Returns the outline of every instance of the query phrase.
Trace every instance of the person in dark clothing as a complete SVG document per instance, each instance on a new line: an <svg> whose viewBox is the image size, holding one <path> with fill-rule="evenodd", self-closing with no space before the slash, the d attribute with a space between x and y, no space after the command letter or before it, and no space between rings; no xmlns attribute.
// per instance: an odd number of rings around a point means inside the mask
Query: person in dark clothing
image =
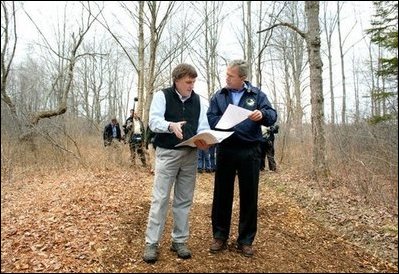
<svg viewBox="0 0 399 274"><path fill-rule="evenodd" d="M232 135L218 144L216 160L217 166L215 174L212 210L212 223L213 241L210 248L211 253L217 253L227 248L227 242L229 238L234 194L235 177L238 176L238 182L240 202L238 232L236 243L237 250L247 257L251 257L254 253L252 246L257 230L258 189L260 168L260 143L262 139L261 125L270 126L276 122L277 118L276 110L272 108L266 94L246 80L249 68L246 62L242 60L233 60L227 68L226 82L227 86L219 90L212 96L207 114L208 119L211 129L215 128L230 103L252 111L246 120L227 130L234 131Z"/></svg>
<svg viewBox="0 0 399 274"><path fill-rule="evenodd" d="M113 143L112 142L116 141L120 142L122 139L121 130L118 122L116 118L112 118L110 123L105 126L103 134L104 146L109 146Z"/></svg>
<svg viewBox="0 0 399 274"><path fill-rule="evenodd" d="M122 150L122 145L121 141L123 140L120 127L118 122L116 118L112 118L110 123L105 126L103 134L104 145L106 149L108 158L106 163L121 164L122 162L122 158L120 157Z"/></svg>
<svg viewBox="0 0 399 274"><path fill-rule="evenodd" d="M261 166L260 170L263 171L265 170L266 157L267 158L269 170L274 171L278 170L277 169L275 159L275 154L274 143L275 137L274 135L278 133L279 127L278 125L274 125L269 128L262 129L263 141L262 139L261 146Z"/></svg>

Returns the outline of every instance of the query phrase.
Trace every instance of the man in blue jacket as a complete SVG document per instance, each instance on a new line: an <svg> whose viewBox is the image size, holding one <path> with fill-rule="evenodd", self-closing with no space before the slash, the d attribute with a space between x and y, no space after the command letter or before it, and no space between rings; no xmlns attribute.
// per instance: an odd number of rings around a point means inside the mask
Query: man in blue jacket
<svg viewBox="0 0 399 274"><path fill-rule="evenodd" d="M233 60L227 67L226 86L215 93L211 99L207 115L210 126L213 130L230 103L252 111L247 119L228 130L234 132L231 136L224 140L218 145L217 162L217 168L215 174L213 203L212 208L212 219L213 241L210 248L211 253L216 253L227 248L227 243L230 232L235 176L237 175L239 180L240 204L240 212L236 247L244 256L251 257L254 253L252 246L257 230L258 185L259 181L260 159L260 144L262 140L261 125L270 126L276 122L277 118L276 110L271 105L266 94L246 80L248 73L248 64L242 60Z"/></svg>

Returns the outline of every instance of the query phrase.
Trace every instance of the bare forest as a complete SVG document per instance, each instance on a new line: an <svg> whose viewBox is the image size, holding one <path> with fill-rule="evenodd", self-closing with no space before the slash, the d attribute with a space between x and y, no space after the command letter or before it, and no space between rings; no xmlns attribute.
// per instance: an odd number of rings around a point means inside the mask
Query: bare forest
<svg viewBox="0 0 399 274"><path fill-rule="evenodd" d="M362 10L356 1L243 1L239 2L219 1L87 1L50 1L45 4L33 1L1 1L1 272L251 272L398 272L398 31L398 4L394 1L362 2ZM104 126L114 117L123 125L132 107L147 127L153 93L171 85L171 71L179 63L193 64L199 75L194 90L207 100L224 85L226 64L233 59L245 59L251 66L249 81L266 93L277 113L280 129L275 141L277 172L262 171L260 177L258 223L254 258L247 258L236 252L231 243L223 254L211 254L208 249L212 239L211 216L213 173L197 174L194 202L190 216L190 246L193 252L193 259L181 260L169 249L171 217L166 224L159 261L152 266L143 262L144 235L150 203L153 179L152 164L143 166L137 157L132 163L128 144L121 142L119 148L111 151L103 143ZM238 193L234 194L233 227L237 226ZM151 150L146 148L147 163L151 162Z"/></svg>

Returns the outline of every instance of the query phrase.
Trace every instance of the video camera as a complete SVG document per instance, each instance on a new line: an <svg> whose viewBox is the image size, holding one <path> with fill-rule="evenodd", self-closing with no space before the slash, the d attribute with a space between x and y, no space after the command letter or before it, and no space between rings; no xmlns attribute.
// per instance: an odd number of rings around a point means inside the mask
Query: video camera
<svg viewBox="0 0 399 274"><path fill-rule="evenodd" d="M270 127L268 131L273 134L277 134L279 130L279 125L274 125Z"/></svg>

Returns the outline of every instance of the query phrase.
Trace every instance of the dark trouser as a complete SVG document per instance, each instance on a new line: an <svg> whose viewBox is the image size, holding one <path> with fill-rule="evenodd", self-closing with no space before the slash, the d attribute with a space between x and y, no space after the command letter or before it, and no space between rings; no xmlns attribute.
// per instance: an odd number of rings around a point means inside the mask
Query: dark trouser
<svg viewBox="0 0 399 274"><path fill-rule="evenodd" d="M234 190L234 183L236 174L238 175L239 195L240 200L238 236L237 243L242 244L251 245L254 240L257 230L258 185L259 181L260 155L260 147L258 144L249 146L228 146L218 145L217 166L215 176L214 195L212 209L212 221L213 237L219 239L228 240L230 231Z"/></svg>
<svg viewBox="0 0 399 274"><path fill-rule="evenodd" d="M264 170L265 169L265 165L266 151L266 145L267 147L266 141L262 141L260 144L261 151L261 155L260 170Z"/></svg>
<svg viewBox="0 0 399 274"><path fill-rule="evenodd" d="M144 166L146 166L146 162L145 155L143 148L143 144L142 142L138 143L130 142L132 143L129 143L131 155L131 159L134 164L135 162L135 157L136 153L138 154L143 165Z"/></svg>
<svg viewBox="0 0 399 274"><path fill-rule="evenodd" d="M267 144L265 148L266 155L268 162L269 170L276 171L276 163L274 158L275 154L274 145L272 142L268 142L265 144Z"/></svg>

